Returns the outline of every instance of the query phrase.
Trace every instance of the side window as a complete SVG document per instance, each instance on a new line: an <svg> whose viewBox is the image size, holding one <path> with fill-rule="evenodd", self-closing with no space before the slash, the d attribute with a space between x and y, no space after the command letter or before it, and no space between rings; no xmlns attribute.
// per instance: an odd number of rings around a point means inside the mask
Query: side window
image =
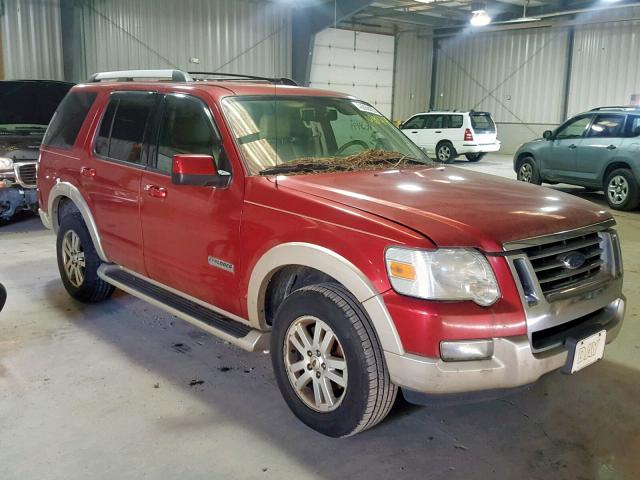
<svg viewBox="0 0 640 480"><path fill-rule="evenodd" d="M588 133L587 137L598 137L602 138L621 137L623 133L623 128L625 119L625 115L607 114L601 114L596 117Z"/></svg>
<svg viewBox="0 0 640 480"><path fill-rule="evenodd" d="M425 117L423 116L417 116L412 118L408 121L402 126L402 129L420 129L424 128L425 121Z"/></svg>
<svg viewBox="0 0 640 480"><path fill-rule="evenodd" d="M93 92L74 91L69 93L62 101L55 113L48 128L43 140L43 145L66 148L70 148L74 145L75 141L89 110L93 104L97 94Z"/></svg>
<svg viewBox="0 0 640 480"><path fill-rule="evenodd" d="M461 128L463 124L463 116L461 115L449 115L447 116L448 120L448 124L446 128Z"/></svg>
<svg viewBox="0 0 640 480"><path fill-rule="evenodd" d="M624 137L636 137L640 135L640 116L636 115L628 115L626 123Z"/></svg>
<svg viewBox="0 0 640 480"><path fill-rule="evenodd" d="M428 115L430 116L426 116L426 119L424 128L427 129L436 129L443 128L444 120L444 116L442 115Z"/></svg>
<svg viewBox="0 0 640 480"><path fill-rule="evenodd" d="M213 156L219 169L229 169L221 163L222 144L220 138L213 127L213 120L206 104L196 97L169 95L166 98L160 129L155 167L162 172L170 173L172 168L172 159L175 154L204 154Z"/></svg>
<svg viewBox="0 0 640 480"><path fill-rule="evenodd" d="M591 121L590 115L585 117L581 117L570 121L564 125L560 127L555 136L556 140L565 139L580 138Z"/></svg>
<svg viewBox="0 0 640 480"><path fill-rule="evenodd" d="M144 137L147 125L151 118L157 99L157 94L149 92L128 92L112 94L100 126L94 147L97 154L111 159L138 164L144 163L142 156Z"/></svg>

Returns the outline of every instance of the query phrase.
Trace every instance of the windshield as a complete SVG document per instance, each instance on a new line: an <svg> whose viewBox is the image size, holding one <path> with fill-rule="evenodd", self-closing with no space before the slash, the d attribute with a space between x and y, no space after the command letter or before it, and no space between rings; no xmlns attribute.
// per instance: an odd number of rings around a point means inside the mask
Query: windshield
<svg viewBox="0 0 640 480"><path fill-rule="evenodd" d="M0 83L0 134L28 135L33 134L43 135L57 107L72 85L68 83L51 81L5 81Z"/></svg>
<svg viewBox="0 0 640 480"><path fill-rule="evenodd" d="M410 162L433 166L432 162L386 118L371 106L361 101L352 99L321 97L228 97L223 102L225 112L250 174L307 173L318 171L380 168L405 162Z"/></svg>

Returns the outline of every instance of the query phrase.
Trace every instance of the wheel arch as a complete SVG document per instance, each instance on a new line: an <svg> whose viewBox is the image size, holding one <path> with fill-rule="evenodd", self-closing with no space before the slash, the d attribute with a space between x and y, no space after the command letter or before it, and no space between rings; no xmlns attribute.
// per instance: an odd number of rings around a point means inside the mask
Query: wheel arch
<svg viewBox="0 0 640 480"><path fill-rule="evenodd" d="M623 160L614 160L609 163L606 166L603 170L602 174L600 178L602 184L604 185L610 173L617 169L627 169L633 172L631 165L627 162Z"/></svg>
<svg viewBox="0 0 640 480"><path fill-rule="evenodd" d="M48 213L51 220L51 226L56 234L59 228L61 218L59 213L69 207L64 207L69 201L80 214L89 232L95 248L98 255L103 262L109 262L108 258L103 248L97 227L89 206L77 187L68 182L59 182L54 185L49 194L48 201Z"/></svg>
<svg viewBox="0 0 640 480"><path fill-rule="evenodd" d="M516 158L516 172L520 167L523 160L528 157L532 158L537 164L539 162L538 161L535 156L531 153L527 151L523 151L518 154Z"/></svg>
<svg viewBox="0 0 640 480"><path fill-rule="evenodd" d="M262 255L253 268L248 284L247 306L249 321L254 327L262 330L269 328L267 321L267 292L271 281L282 269L297 266L306 267L322 273L344 286L362 305L370 320L380 341L382 350L399 354L404 354L402 343L389 313L382 299L365 274L347 259L322 246L299 242L291 242L275 246Z"/></svg>

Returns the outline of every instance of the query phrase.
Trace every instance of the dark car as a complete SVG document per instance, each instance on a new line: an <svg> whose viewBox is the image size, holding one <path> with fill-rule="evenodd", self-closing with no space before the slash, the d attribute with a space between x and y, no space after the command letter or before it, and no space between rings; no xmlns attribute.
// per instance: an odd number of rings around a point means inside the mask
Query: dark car
<svg viewBox="0 0 640 480"><path fill-rule="evenodd" d="M634 210L640 203L640 163L638 157L640 150L640 107L601 107L572 117L554 131L545 131L542 138L523 144L514 155L514 167L518 180L539 185L543 182L552 183L564 183L582 186L591 190L604 190L606 198L610 207L618 210Z"/></svg>
<svg viewBox="0 0 640 480"><path fill-rule="evenodd" d="M37 214L36 175L37 161L41 142L48 125L59 103L73 85L66 82L43 80L0 81L0 222L9 220L19 211L30 210Z"/></svg>

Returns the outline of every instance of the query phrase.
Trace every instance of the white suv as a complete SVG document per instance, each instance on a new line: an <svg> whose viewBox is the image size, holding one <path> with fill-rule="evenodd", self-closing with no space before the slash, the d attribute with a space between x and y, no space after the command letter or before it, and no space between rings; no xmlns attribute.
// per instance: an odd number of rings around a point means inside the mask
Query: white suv
<svg viewBox="0 0 640 480"><path fill-rule="evenodd" d="M400 125L403 132L417 145L429 155L444 163L450 163L459 155L464 154L468 160L474 162L478 161L488 152L497 152L500 148L500 143L497 139L497 133L496 126L488 112L480 112L435 111L415 114Z"/></svg>

